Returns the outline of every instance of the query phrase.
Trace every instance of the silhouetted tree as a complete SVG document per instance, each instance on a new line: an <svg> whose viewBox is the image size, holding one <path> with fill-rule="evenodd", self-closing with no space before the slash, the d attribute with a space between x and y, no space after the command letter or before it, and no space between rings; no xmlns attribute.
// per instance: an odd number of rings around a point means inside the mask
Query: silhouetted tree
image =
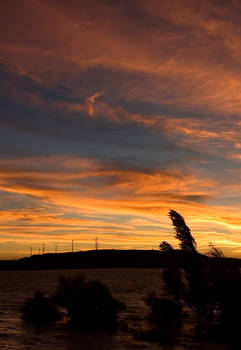
<svg viewBox="0 0 241 350"><path fill-rule="evenodd" d="M164 268L163 273L164 287L167 295L172 296L176 303L179 303L180 299L182 283L181 282L181 278L180 269L175 265L177 264L170 263ZM160 243L159 248L162 252L168 253L173 252L175 251L171 245L168 242L164 241Z"/></svg>
<svg viewBox="0 0 241 350"><path fill-rule="evenodd" d="M180 242L180 248L184 251L194 253L196 253L196 243L194 238L192 237L191 232L189 228L186 224L183 217L180 214L173 210L169 210L169 216L172 221L172 223L174 227L175 232L175 236Z"/></svg>
<svg viewBox="0 0 241 350"><path fill-rule="evenodd" d="M162 241L159 246L159 249L163 252L169 252L174 250L172 246L168 242L164 241Z"/></svg>
<svg viewBox="0 0 241 350"><path fill-rule="evenodd" d="M164 269L163 274L164 290L165 294L163 296L163 288L160 296L149 293L146 299L146 303L150 306L154 321L158 321L161 326L165 326L169 322L178 321L182 318L187 315L186 310L192 310L192 314L199 322L199 328L200 334L213 337L212 339L219 339L220 335L224 339L232 339L233 349L241 349L240 333L241 309L241 278L239 265L235 262L225 258L223 252L211 243L209 243L209 250L208 254L209 258L197 253L195 240L192 235L182 216L174 210L170 210L169 215L175 230L175 237L180 241L182 268L170 260L168 266ZM181 255L177 252L176 253L168 242L163 242L159 245L160 251L169 252L173 250L173 257Z"/></svg>
<svg viewBox="0 0 241 350"><path fill-rule="evenodd" d="M183 281L181 277L181 272L178 266L174 264L169 264L164 270L163 277L166 295L173 301L181 306L182 302L190 307L199 318L212 312L212 307L210 302L209 304L209 293L203 265L201 256L197 255L195 239L192 236L189 228L186 224L183 217L174 210L170 210L169 215L175 230L175 236L180 242L180 247L183 253L185 253L183 263L183 271L185 277ZM161 251L172 251L173 249L170 244L164 241L159 246ZM154 302L152 305L156 305Z"/></svg>
<svg viewBox="0 0 241 350"><path fill-rule="evenodd" d="M217 258L224 258L224 255L222 251L223 250L216 248L210 241L209 245L209 249L208 254L210 257Z"/></svg>

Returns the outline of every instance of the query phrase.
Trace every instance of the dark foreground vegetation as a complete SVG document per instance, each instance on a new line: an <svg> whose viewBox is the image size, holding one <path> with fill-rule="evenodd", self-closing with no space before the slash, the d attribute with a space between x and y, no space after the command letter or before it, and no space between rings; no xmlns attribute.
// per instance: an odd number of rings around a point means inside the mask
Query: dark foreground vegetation
<svg viewBox="0 0 241 350"><path fill-rule="evenodd" d="M23 306L22 311L22 319L30 323L41 326L42 325L46 325L51 324L56 321L62 319L62 314L58 309L56 304L52 301L50 297L46 297L41 291L37 290L34 294L32 298L28 299Z"/></svg>
<svg viewBox="0 0 241 350"><path fill-rule="evenodd" d="M109 329L115 329L117 322L117 316L119 311L125 309L125 305L112 297L111 293L107 287L98 280L86 280L85 277L81 276L73 278L67 278L63 276L59 278L55 293L51 296L47 297L40 291L35 292L32 298L26 301L22 309L22 318L26 321L36 325L47 325L59 320L65 315L70 323L75 327L81 330Z"/></svg>
<svg viewBox="0 0 241 350"><path fill-rule="evenodd" d="M150 309L149 330L135 329L129 327L125 328L140 340L171 343L184 332L185 325L191 324L196 333L194 338L201 343L207 341L223 343L231 341L232 349L241 349L241 343L239 333L241 329L241 286L240 267L235 259L226 259L221 251L210 242L209 247L209 254L205 256L198 253L196 243L189 228L186 224L183 217L171 209L169 216L174 227L175 238L179 240L180 249L176 250L167 242L161 242L159 254L162 258L163 276L164 287L160 287L160 296L149 292L144 300ZM82 276L72 279L60 278L54 296L46 297L40 292L35 293L32 299L27 301L23 308L22 313L24 319L35 324L50 323L60 319L61 315L59 307L64 308L72 325L82 330L105 329L114 329L118 323L118 313L126 307L120 302L114 299L107 287L97 280L89 281ZM143 286L146 290L149 286Z"/></svg>
<svg viewBox="0 0 241 350"><path fill-rule="evenodd" d="M154 326L149 332L140 333L140 336L150 340L156 341L160 335L163 337L163 329L179 329L186 323L192 321L196 326L196 330L199 336L203 339L215 341L220 340L223 342L231 340L233 348L241 349L241 342L239 333L241 329L241 281L240 268L236 265L228 262L224 257L222 251L218 249L211 243L209 245L209 259L205 259L197 252L195 239L192 237L191 233L182 216L171 209L169 215L174 226L175 236L180 241L180 253L185 257L183 266L174 265L176 264L166 266L163 273L164 287L164 291L160 296L149 293L146 298L146 302L150 307L152 316L151 319ZM170 244L163 241L160 245L160 250L164 251L172 255L174 250Z"/></svg>

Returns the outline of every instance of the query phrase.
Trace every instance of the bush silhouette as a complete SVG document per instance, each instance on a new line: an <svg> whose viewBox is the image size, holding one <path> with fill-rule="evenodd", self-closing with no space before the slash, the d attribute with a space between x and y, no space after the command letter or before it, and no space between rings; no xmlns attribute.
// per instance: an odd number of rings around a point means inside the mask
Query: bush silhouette
<svg viewBox="0 0 241 350"><path fill-rule="evenodd" d="M173 247L168 242L164 241L162 241L159 246L159 249L163 252L171 252L173 251Z"/></svg>
<svg viewBox="0 0 241 350"><path fill-rule="evenodd" d="M73 278L60 277L54 299L57 304L66 308L70 317L72 324L82 329L97 329L104 328L108 329L113 328L116 324L118 312L125 308L124 304L113 298L108 288L98 280L87 280L82 276Z"/></svg>
<svg viewBox="0 0 241 350"><path fill-rule="evenodd" d="M33 296L33 297L26 301L22 309L22 318L27 321L33 324L43 325L52 323L60 319L62 315L58 310L58 307L62 307L66 309L72 324L80 329L86 330L101 329L110 329L116 327L118 312L125 309L125 305L119 301L113 298L111 293L107 287L98 280L87 280L82 276L73 278L59 277L55 294L50 298L45 297L41 291L36 291Z"/></svg>
<svg viewBox="0 0 241 350"><path fill-rule="evenodd" d="M40 291L36 291L33 296L33 297L27 300L23 306L22 310L22 317L24 320L29 322L33 324L40 325L50 324L60 319L61 318L61 314L57 309L56 305L54 305L50 299L50 298L45 297L45 295Z"/></svg>
<svg viewBox="0 0 241 350"><path fill-rule="evenodd" d="M182 309L180 303L179 303L174 300L170 298L160 297L155 295L151 293L149 293L146 298L145 300L147 304L151 307L152 313L152 320L156 321L159 324L165 324L169 323L178 319L180 319L182 313Z"/></svg>

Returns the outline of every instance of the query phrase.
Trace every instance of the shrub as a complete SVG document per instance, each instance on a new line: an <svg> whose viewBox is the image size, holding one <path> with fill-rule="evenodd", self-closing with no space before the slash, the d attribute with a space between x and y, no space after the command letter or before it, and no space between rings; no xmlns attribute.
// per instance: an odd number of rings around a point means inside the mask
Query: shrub
<svg viewBox="0 0 241 350"><path fill-rule="evenodd" d="M221 322L225 324L226 326L231 328L236 329L236 327L240 328L241 303L241 282L240 271L237 267L233 266L227 266L222 269L222 274L220 274L218 279L216 282L216 288L215 290L218 308L220 314L220 318Z"/></svg>
<svg viewBox="0 0 241 350"><path fill-rule="evenodd" d="M174 300L170 298L166 298L157 296L151 293L149 294L148 294L145 300L147 304L151 307L152 313L152 319L158 323L160 324L169 323L178 319L180 319L182 313L182 309L179 303Z"/></svg>
<svg viewBox="0 0 241 350"><path fill-rule="evenodd" d="M60 277L54 299L58 305L66 307L72 323L82 329L96 329L105 328L109 329L114 327L116 324L118 312L125 308L124 304L113 298L108 288L98 280L87 280L82 276L73 278Z"/></svg>
<svg viewBox="0 0 241 350"><path fill-rule="evenodd" d="M61 314L57 309L56 305L55 305L51 302L50 298L45 297L45 296L42 292L38 291L36 291L33 296L33 297L27 300L23 306L22 311L22 319L29 322L33 324L40 325L50 324L56 321L61 318Z"/></svg>

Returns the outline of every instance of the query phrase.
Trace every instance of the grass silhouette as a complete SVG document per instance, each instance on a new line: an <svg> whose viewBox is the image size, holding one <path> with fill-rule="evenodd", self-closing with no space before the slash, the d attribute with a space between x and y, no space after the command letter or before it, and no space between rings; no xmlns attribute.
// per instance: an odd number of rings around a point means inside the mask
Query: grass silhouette
<svg viewBox="0 0 241 350"><path fill-rule="evenodd" d="M172 220L174 226L175 236L180 242L180 250L175 250L168 242L162 242L159 247L164 253L175 255L177 252L183 256L183 262L182 266L175 264L175 258L173 264L169 264L164 270L163 276L164 286L164 295L159 295L148 294L146 298L146 302L151 311L151 321L155 320L161 329L168 324L172 328L172 322L178 320L185 323L185 317L190 316L198 326L200 335L205 327L205 334L214 339L220 338L220 334L226 334L226 338L232 338L233 345L240 344L239 332L241 324L240 320L241 314L241 282L240 269L233 263L225 259L222 251L210 243L208 256L204 256L198 253L196 247L196 243L191 233L182 216L171 209L169 216ZM156 333L154 339L156 339Z"/></svg>

